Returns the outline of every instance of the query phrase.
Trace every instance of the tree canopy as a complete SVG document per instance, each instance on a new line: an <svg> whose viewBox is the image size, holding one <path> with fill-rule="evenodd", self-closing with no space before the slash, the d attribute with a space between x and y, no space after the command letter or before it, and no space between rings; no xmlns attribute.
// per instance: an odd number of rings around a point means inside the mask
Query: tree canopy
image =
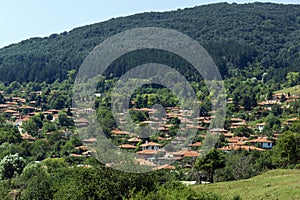
<svg viewBox="0 0 300 200"><path fill-rule="evenodd" d="M41 82L46 81L51 83L57 80L63 80L75 75L67 71L78 69L86 55L98 44L108 37L126 30L139 27L158 27L174 29L188 35L202 44L216 62L223 76L236 76L237 69L244 70L244 75L251 74L256 74L257 78L267 80L271 75L274 79L283 81L287 77L290 85L294 85L299 73L286 73L290 71L299 71L300 60L299 55L300 6L268 3L234 4L219 3L169 12L154 12L138 14L126 17L118 18L95 24L77 28L69 32L64 32L60 34L53 34L45 38L34 38L0 49L0 81L9 82L17 81L22 82L36 81ZM154 63L158 61L176 68L188 77L195 77L195 73L189 67L188 63L169 53L160 51L146 50L131 53L113 63L111 73L119 76L131 67L150 62ZM57 99L53 103L57 108L61 107L62 99ZM19 87L17 83L11 83L11 89Z"/></svg>

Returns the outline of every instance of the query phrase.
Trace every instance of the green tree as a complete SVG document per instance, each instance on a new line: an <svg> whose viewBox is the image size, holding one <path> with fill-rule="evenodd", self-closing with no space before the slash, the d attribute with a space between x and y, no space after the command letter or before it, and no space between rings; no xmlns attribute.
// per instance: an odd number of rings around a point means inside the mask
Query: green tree
<svg viewBox="0 0 300 200"><path fill-rule="evenodd" d="M290 130L292 132L296 133L300 133L300 121L296 121L298 122L294 122L291 127Z"/></svg>
<svg viewBox="0 0 300 200"><path fill-rule="evenodd" d="M37 131L43 127L43 123L44 115L42 114L37 114L35 115L29 120L25 122L24 126L24 130L29 133L35 135L39 132Z"/></svg>
<svg viewBox="0 0 300 200"><path fill-rule="evenodd" d="M282 114L282 109L280 105L278 104L274 104L273 106L272 104L271 111L272 112L274 116L278 116Z"/></svg>
<svg viewBox="0 0 300 200"><path fill-rule="evenodd" d="M59 112L58 117L58 122L60 126L62 126L69 127L74 126L74 121L64 112Z"/></svg>
<svg viewBox="0 0 300 200"><path fill-rule="evenodd" d="M54 194L53 187L53 178L39 165L34 165L24 169L24 174L22 174L22 179L24 183L25 187L25 191L21 193L21 199L27 200L38 199L48 200L53 199L53 192Z"/></svg>
<svg viewBox="0 0 300 200"><path fill-rule="evenodd" d="M0 104L1 104L5 103L5 99L3 95L0 93Z"/></svg>
<svg viewBox="0 0 300 200"><path fill-rule="evenodd" d="M51 107L55 109L59 109L59 110L64 108L65 106L66 100L64 98L60 97L56 98L52 100L50 106L51 104Z"/></svg>
<svg viewBox="0 0 300 200"><path fill-rule="evenodd" d="M52 173L58 170L63 168L67 168L68 166L68 165L65 160L64 158L48 158L43 161L43 165L46 166L48 172L51 173Z"/></svg>
<svg viewBox="0 0 300 200"><path fill-rule="evenodd" d="M254 134L254 131L246 126L247 125L242 125L244 126L241 126L235 129L233 132L235 136L241 136L239 137L245 136L243 137L248 137L252 134Z"/></svg>
<svg viewBox="0 0 300 200"><path fill-rule="evenodd" d="M10 179L15 176L21 174L22 171L25 166L25 160L17 154L12 154L4 157L0 162L0 175L1 179Z"/></svg>
<svg viewBox="0 0 300 200"><path fill-rule="evenodd" d="M298 133L290 132L290 131L285 133L278 139L273 151L274 153L273 159L273 163L276 165L282 166L286 166L299 163L300 159L300 134Z"/></svg>
<svg viewBox="0 0 300 200"><path fill-rule="evenodd" d="M295 85L299 82L300 78L299 72L288 72L286 76L287 82L289 87L290 87Z"/></svg>
<svg viewBox="0 0 300 200"><path fill-rule="evenodd" d="M53 132L57 130L57 127L55 123L49 122L44 122L43 127L42 129L44 133Z"/></svg>
<svg viewBox="0 0 300 200"><path fill-rule="evenodd" d="M1 125L0 130L0 144L5 143L3 142L13 143L17 143L21 142L22 139L18 129L14 126L13 125L5 124L6 125Z"/></svg>
<svg viewBox="0 0 300 200"><path fill-rule="evenodd" d="M207 172L208 176L208 180L212 183L214 181L214 177L213 179L216 170L222 168L226 167L225 162L225 158L224 154L220 151L216 149L213 149L209 151L209 153L204 157L202 157L198 158L195 164L195 168L200 171L201 170L203 170Z"/></svg>
<svg viewBox="0 0 300 200"><path fill-rule="evenodd" d="M143 121L147 120L147 117L145 112L137 110L130 110L129 113L132 119L135 123L139 123Z"/></svg>
<svg viewBox="0 0 300 200"><path fill-rule="evenodd" d="M269 130L273 129L277 129L280 128L281 123L278 117L273 115L274 114L270 114L265 118L265 123L266 121L267 125L265 129Z"/></svg>

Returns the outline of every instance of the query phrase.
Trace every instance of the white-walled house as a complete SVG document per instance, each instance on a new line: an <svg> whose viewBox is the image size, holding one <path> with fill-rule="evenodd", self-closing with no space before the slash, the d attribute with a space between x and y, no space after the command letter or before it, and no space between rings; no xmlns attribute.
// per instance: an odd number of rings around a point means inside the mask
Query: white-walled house
<svg viewBox="0 0 300 200"><path fill-rule="evenodd" d="M250 143L256 144L254 143L259 144L260 147L264 149L271 149L273 146L273 141L267 139L267 137L260 137L258 138L250 141Z"/></svg>
<svg viewBox="0 0 300 200"><path fill-rule="evenodd" d="M153 142L146 142L146 143L141 145L142 149L145 150L158 150L162 148L163 146L163 145Z"/></svg>

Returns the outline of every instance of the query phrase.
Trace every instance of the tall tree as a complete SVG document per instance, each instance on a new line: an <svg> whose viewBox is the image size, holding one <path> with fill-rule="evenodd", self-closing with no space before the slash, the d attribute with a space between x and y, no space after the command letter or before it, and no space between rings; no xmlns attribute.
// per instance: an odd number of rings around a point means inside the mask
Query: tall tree
<svg viewBox="0 0 300 200"><path fill-rule="evenodd" d="M209 182L213 182L214 181L214 177L213 179L216 170L222 168L226 166L225 163L225 158L224 154L220 151L216 149L212 149L205 157L199 157L195 164L195 168L200 171L203 170L207 172Z"/></svg>
<svg viewBox="0 0 300 200"><path fill-rule="evenodd" d="M283 166L287 166L292 164L296 164L300 162L300 134L298 133L287 131L289 132L284 133L277 141L277 143L274 149L273 161L275 165Z"/></svg>

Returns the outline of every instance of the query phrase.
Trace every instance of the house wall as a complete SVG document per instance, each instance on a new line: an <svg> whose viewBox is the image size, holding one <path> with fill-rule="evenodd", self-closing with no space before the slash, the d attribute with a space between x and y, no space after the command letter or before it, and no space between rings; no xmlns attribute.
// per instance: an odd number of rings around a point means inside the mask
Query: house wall
<svg viewBox="0 0 300 200"><path fill-rule="evenodd" d="M273 148L272 147L272 143L262 143L262 148L267 149Z"/></svg>

